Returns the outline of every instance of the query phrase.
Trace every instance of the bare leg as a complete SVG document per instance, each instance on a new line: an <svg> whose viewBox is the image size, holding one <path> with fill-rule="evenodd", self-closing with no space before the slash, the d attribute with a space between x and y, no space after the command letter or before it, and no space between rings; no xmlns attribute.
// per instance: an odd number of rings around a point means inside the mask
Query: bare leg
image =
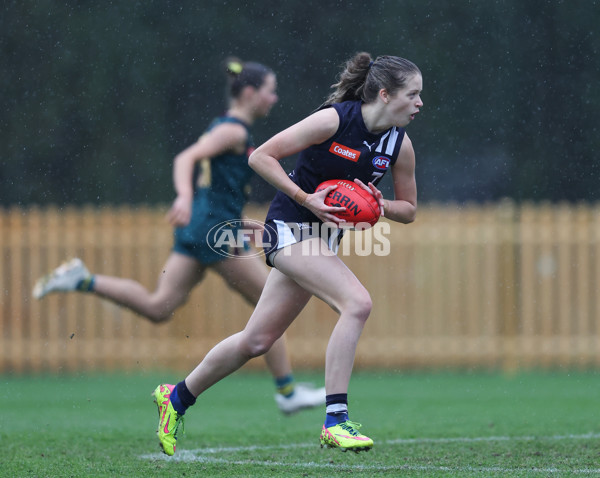
<svg viewBox="0 0 600 478"><path fill-rule="evenodd" d="M172 251L159 277L156 289L152 292L148 291L143 285L135 280L97 274L95 279L93 292L99 296L110 300L121 306L126 307L154 322L163 322L170 318L174 310L184 303L193 287L204 277L204 267L199 262L192 258Z"/></svg>
<svg viewBox="0 0 600 478"><path fill-rule="evenodd" d="M289 326L313 294L321 298L341 314L330 340L327 351L326 376L327 394L346 393L353 365L356 345L371 309L371 300L367 291L353 274L338 257L323 249L319 256L303 254L301 242L278 254L275 260L276 269L271 271L261 297L245 329L216 345L186 379L187 388L196 396L243 365L248 360L267 351ZM323 243L319 238L309 240Z"/></svg>
<svg viewBox="0 0 600 478"><path fill-rule="evenodd" d="M244 330L227 338L212 348L200 364L189 374L185 381L190 392L196 396L220 380L238 369L250 359L266 352L280 337L310 299L310 295L290 279L273 268L270 273L259 301Z"/></svg>
<svg viewBox="0 0 600 478"><path fill-rule="evenodd" d="M230 287L242 295L251 305L256 306L266 283L269 272L261 257L255 256L253 257L244 257L227 259L212 266L213 270L220 274ZM279 378L284 377L292 373L292 369L285 340L285 336L283 336L275 342L270 349L264 356L268 368L274 378Z"/></svg>
<svg viewBox="0 0 600 478"><path fill-rule="evenodd" d="M350 378L354 361L356 346L372 307L372 303L369 293L342 260L327 249L323 241L311 238L313 250L316 246L315 242L319 241L320 254L287 255L281 252L275 258L276 267L293 279L306 290L323 300L341 314L330 338L326 354L325 386L328 394L347 393ZM302 248L302 243L290 247Z"/></svg>

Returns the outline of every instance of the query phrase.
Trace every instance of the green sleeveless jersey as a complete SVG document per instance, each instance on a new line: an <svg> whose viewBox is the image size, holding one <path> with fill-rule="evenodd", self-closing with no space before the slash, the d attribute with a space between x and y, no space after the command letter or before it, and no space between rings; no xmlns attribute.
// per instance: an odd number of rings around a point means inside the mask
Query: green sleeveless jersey
<svg viewBox="0 0 600 478"><path fill-rule="evenodd" d="M195 188L193 210L193 214L203 217L217 217L221 220L237 219L241 217L242 210L248 198L249 190L249 183L254 173L248 165L248 158L253 148L252 138L246 124L235 118L224 116L215 119L208 128L207 132L222 123L236 123L245 127L248 133L248 137L244 154L238 154L228 152L213 158L205 158L200 160L195 177Z"/></svg>
<svg viewBox="0 0 600 478"><path fill-rule="evenodd" d="M191 219L187 226L175 228L175 243L174 250L196 258L201 262L207 264L225 258L214 253L206 243L208 232L215 226L226 221L241 219L243 210L249 194L249 183L254 173L248 165L248 158L253 149L253 142L246 124L235 118L224 116L216 118L209 126L207 132L222 123L237 123L245 127L248 132L248 137L244 154L238 154L231 152L227 152L212 158L204 158L199 161L194 177L195 185Z"/></svg>

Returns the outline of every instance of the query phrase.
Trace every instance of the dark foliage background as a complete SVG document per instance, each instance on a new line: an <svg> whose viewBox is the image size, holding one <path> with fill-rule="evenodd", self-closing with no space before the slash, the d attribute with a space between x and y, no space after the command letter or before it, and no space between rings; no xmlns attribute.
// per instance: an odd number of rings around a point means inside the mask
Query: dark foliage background
<svg viewBox="0 0 600 478"><path fill-rule="evenodd" d="M278 74L280 101L269 118L254 127L257 143L310 113L328 94L342 63L357 51L405 56L419 65L424 75L423 112L408 130L417 152L420 201L492 201L504 197L521 200L598 201L600 101L599 5L597 1L525 0L470 1L384 0L376 2L289 0L281 3L233 1L79 1L22 0L5 2L0 20L0 50L2 55L0 129L0 205L111 203L163 203L172 201L171 163L174 155L196 139L212 117L224 110L224 76L218 65L229 54L269 64ZM253 200L269 201L272 189L256 179Z"/></svg>

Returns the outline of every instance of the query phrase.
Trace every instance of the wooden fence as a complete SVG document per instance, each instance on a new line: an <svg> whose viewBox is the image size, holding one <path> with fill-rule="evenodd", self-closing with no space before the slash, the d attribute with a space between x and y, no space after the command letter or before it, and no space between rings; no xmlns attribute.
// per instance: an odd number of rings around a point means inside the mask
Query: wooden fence
<svg viewBox="0 0 600 478"><path fill-rule="evenodd" d="M409 226L382 221L369 233L351 233L342 243L341 255L371 293L375 306L359 345L355 366L396 368L449 366L466 367L580 367L600 365L600 208L596 205L516 205L509 202L482 206L420 205L417 221ZM96 208L0 209L0 372L38 372L42 371L191 369L217 341L243 328L252 308L224 285L220 278L211 273L169 323L157 326L111 303L88 294L51 294L39 302L30 297L35 279L69 257L80 256L93 272L133 278L152 289L172 245L172 232L164 218L164 208ZM323 367L326 342L335 322L335 313L314 298L289 330L288 341L295 369ZM256 207L249 216L262 219L266 210ZM259 358L247 366L264 367Z"/></svg>

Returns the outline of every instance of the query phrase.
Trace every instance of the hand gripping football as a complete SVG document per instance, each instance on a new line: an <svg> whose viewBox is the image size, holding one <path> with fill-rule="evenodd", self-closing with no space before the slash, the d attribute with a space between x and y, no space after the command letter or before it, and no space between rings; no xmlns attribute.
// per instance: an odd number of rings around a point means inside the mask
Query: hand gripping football
<svg viewBox="0 0 600 478"><path fill-rule="evenodd" d="M348 180L339 180L335 179L325 181L318 185L315 192L321 191L329 186L337 185L337 188L331 191L325 199L325 204L329 206L343 207L347 210L333 214L347 222L342 226L349 226L354 227L360 223L363 227L360 229L366 229L374 225L380 219L380 210L378 202L372 194L353 182Z"/></svg>

